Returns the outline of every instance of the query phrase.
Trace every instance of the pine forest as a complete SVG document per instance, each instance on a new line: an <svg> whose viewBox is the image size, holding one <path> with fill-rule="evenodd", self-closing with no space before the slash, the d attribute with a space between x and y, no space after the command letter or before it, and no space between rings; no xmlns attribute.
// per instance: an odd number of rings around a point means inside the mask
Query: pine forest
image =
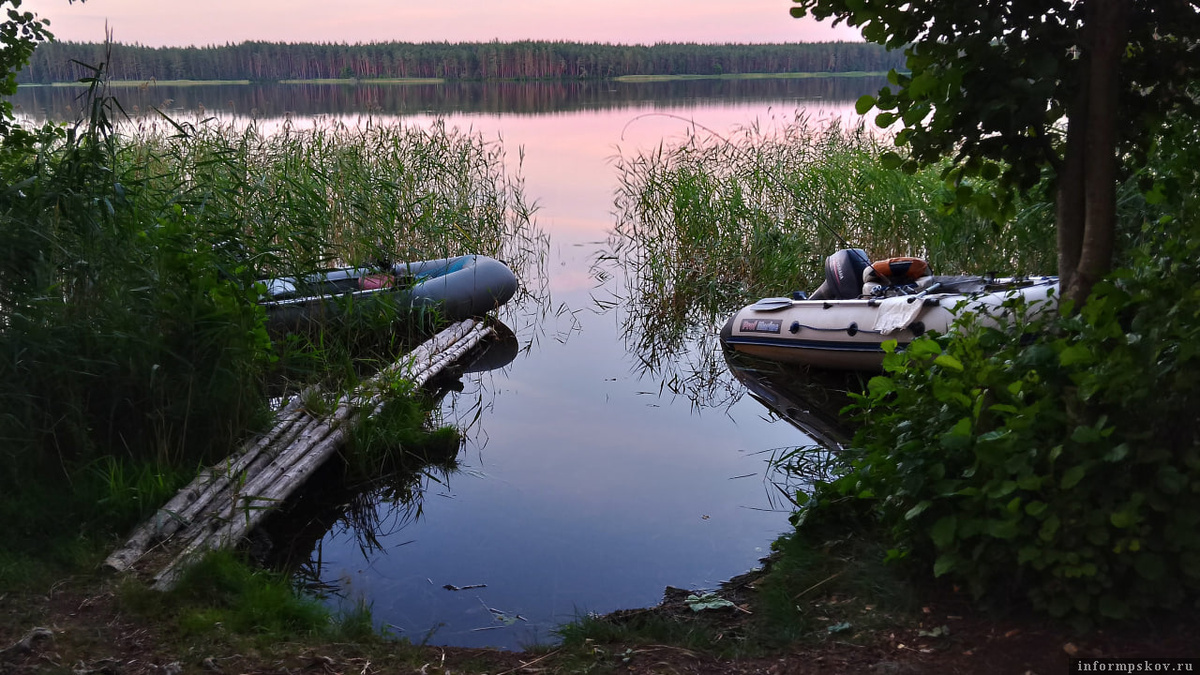
<svg viewBox="0 0 1200 675"><path fill-rule="evenodd" d="M882 73L903 67L903 54L873 44L850 42L775 44L724 44L664 43L651 46L530 41L507 43L404 43L334 44L250 42L205 47L152 47L118 44L59 42L41 44L17 80L24 84L39 84L74 81L89 73L82 64L93 66L106 62L108 75L113 80L145 81L188 80L244 80L264 82L292 80L434 78L449 80L508 80L607 79L628 76L775 74L784 73Z"/></svg>

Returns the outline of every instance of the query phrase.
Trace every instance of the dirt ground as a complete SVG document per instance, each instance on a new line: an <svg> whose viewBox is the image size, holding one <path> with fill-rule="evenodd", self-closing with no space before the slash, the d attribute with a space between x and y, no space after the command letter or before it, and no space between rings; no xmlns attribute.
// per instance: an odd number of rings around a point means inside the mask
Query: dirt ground
<svg viewBox="0 0 1200 675"><path fill-rule="evenodd" d="M773 655L725 661L706 653L665 645L596 645L590 649L554 649L528 653L478 649L336 644L315 646L282 644L230 653L231 647L215 642L208 647L182 646L164 628L123 612L113 593L103 588L77 588L68 581L45 595L31 596L0 595L0 675L57 672L78 675L176 675L181 673L332 674L414 673L442 675L452 673L572 673L576 672L714 674L826 674L873 673L896 675L914 673L1046 675L1070 672L1070 658L1136 657L1153 658L1200 656L1200 622L1195 615L1079 636L1065 629L1014 620L995 621L957 607L931 603L911 625L895 625L840 640L832 637L819 644L795 646ZM610 619L619 622L645 612L666 613L684 620L694 613L668 590L662 606L616 613ZM732 633L750 616L742 609L715 610Z"/></svg>

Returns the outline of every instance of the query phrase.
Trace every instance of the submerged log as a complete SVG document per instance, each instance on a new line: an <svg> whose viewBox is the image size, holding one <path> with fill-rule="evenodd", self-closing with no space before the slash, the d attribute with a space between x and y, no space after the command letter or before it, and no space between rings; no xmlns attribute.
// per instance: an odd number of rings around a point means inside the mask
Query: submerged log
<svg viewBox="0 0 1200 675"><path fill-rule="evenodd" d="M121 573L130 569L154 546L167 545L172 553L169 561L154 577L154 587L162 591L172 587L188 564L210 549L235 546L274 508L295 492L345 441L350 428L382 407L391 384L401 378L418 388L481 343L493 330L481 322L470 319L451 325L338 400L333 412L320 417L304 409L303 401L317 392L307 391L293 398L277 415L276 425L261 437L246 443L241 450L221 463L202 471L197 478L131 534L125 546L111 554L105 564Z"/></svg>

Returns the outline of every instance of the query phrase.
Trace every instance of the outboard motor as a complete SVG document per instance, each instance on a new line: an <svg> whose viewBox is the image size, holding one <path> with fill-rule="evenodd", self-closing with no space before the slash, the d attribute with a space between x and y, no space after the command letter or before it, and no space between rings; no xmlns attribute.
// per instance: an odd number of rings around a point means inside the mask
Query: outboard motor
<svg viewBox="0 0 1200 675"><path fill-rule="evenodd" d="M827 257L825 265L825 280L808 298L814 300L827 300L856 299L862 294L863 280L863 272L871 263L864 249L842 249Z"/></svg>

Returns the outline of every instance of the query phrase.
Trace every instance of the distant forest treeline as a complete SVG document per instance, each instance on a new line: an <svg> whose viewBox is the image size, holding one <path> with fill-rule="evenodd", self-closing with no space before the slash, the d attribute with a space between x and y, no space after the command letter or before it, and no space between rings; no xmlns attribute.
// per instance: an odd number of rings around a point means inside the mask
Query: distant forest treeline
<svg viewBox="0 0 1200 675"><path fill-rule="evenodd" d="M605 79L633 75L715 75L753 73L799 73L884 72L904 66L903 53L887 51L875 44L848 42L716 45L669 43L650 46L527 41L510 43L408 43L332 44L247 42L235 45L196 47L152 47L111 44L111 58L106 58L106 45L99 43L56 42L40 45L17 81L24 83L70 82L88 74L81 64L97 65L108 60L108 76L115 80L248 80L260 82L338 78L382 79L389 78L442 78L450 80Z"/></svg>

